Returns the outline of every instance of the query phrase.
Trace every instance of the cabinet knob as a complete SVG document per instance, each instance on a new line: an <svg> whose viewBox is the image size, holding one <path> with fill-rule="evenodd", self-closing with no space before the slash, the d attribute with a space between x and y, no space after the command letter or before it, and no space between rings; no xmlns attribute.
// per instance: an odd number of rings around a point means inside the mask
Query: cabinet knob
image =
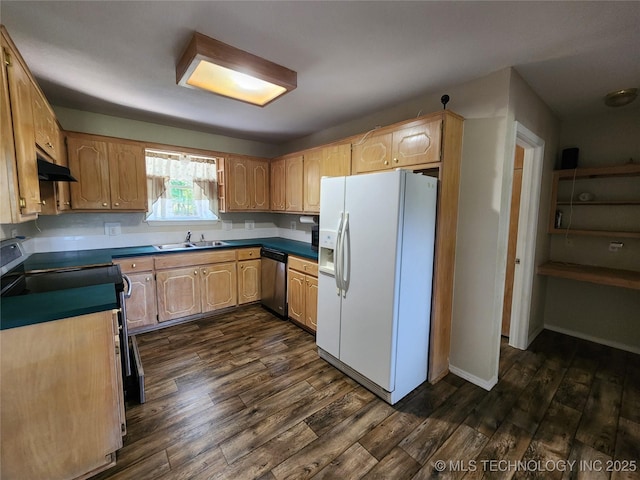
<svg viewBox="0 0 640 480"><path fill-rule="evenodd" d="M147 277L145 278L146 282L150 282L151 280L151 278L149 277Z"/></svg>
<svg viewBox="0 0 640 480"><path fill-rule="evenodd" d="M386 159L384 162L384 165L388 165L389 163Z"/></svg>
<svg viewBox="0 0 640 480"><path fill-rule="evenodd" d="M252 256L253 254L253 252L251 252L250 251L249 256Z"/></svg>
<svg viewBox="0 0 640 480"><path fill-rule="evenodd" d="M102 204L103 207L107 207L109 205L105 202L103 203Z"/></svg>
<svg viewBox="0 0 640 480"><path fill-rule="evenodd" d="M241 270L244 270L245 266L243 265L241 265Z"/></svg>
<svg viewBox="0 0 640 480"><path fill-rule="evenodd" d="M398 158L394 158L394 162L397 163L398 163L399 159L398 161Z"/></svg>
<svg viewBox="0 0 640 480"><path fill-rule="evenodd" d="M136 264L134 263L132 263L131 266L132 268L136 268Z"/></svg>
<svg viewBox="0 0 640 480"><path fill-rule="evenodd" d="M197 275L198 273L198 272L196 269L194 272L194 275ZM203 272L206 273L206 272L207 271Z"/></svg>
<svg viewBox="0 0 640 480"><path fill-rule="evenodd" d="M114 203L114 206L118 207L119 205L119 203Z"/></svg>
<svg viewBox="0 0 640 480"><path fill-rule="evenodd" d="M44 205L46 205L46 200L43 200L39 202L39 204Z"/></svg>
<svg viewBox="0 0 640 480"><path fill-rule="evenodd" d="M66 201L68 202L64 202L64 205L70 206L71 205L70 201Z"/></svg>

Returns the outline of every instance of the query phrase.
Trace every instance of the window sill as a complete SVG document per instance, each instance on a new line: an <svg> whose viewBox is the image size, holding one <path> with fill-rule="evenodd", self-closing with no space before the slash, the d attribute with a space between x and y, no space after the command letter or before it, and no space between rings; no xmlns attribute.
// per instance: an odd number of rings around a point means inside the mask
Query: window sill
<svg viewBox="0 0 640 480"><path fill-rule="evenodd" d="M196 225L212 225L216 224L220 222L220 220L202 220L191 219L187 220L145 220L145 223L152 227L167 226L173 226Z"/></svg>

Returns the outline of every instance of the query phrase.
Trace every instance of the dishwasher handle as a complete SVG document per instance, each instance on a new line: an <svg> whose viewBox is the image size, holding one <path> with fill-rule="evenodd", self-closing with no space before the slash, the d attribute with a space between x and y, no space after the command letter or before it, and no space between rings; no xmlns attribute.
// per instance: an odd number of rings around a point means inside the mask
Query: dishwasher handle
<svg viewBox="0 0 640 480"><path fill-rule="evenodd" d="M265 247L261 247L261 257L265 258L269 258L277 261L283 263L287 263L288 254L284 252L272 249Z"/></svg>

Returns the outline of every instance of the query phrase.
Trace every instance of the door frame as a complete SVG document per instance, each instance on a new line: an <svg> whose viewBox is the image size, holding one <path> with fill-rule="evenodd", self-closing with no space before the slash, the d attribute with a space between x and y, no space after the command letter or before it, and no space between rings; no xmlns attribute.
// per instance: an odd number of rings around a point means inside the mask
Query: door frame
<svg viewBox="0 0 640 480"><path fill-rule="evenodd" d="M521 198L519 214L516 255L520 260L519 268L515 268L513 283L513 293L511 309L511 321L509 335L509 346L525 350L529 345L529 330L531 307L531 297L535 272L535 253L540 202L540 198L545 141L516 121L515 126L515 137L512 158L515 154L515 144L521 146L525 151L523 166ZM509 174L513 175L513 168Z"/></svg>

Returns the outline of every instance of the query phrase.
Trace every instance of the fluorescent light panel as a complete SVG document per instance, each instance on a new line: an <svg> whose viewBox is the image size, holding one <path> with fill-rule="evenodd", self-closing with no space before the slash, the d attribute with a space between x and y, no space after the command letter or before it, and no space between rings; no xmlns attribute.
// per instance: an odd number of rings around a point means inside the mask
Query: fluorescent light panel
<svg viewBox="0 0 640 480"><path fill-rule="evenodd" d="M195 32L191 41L177 65L176 69L177 83L183 86L203 89L227 97L260 106L265 106L277 98L297 87L297 73L291 70L219 41Z"/></svg>

